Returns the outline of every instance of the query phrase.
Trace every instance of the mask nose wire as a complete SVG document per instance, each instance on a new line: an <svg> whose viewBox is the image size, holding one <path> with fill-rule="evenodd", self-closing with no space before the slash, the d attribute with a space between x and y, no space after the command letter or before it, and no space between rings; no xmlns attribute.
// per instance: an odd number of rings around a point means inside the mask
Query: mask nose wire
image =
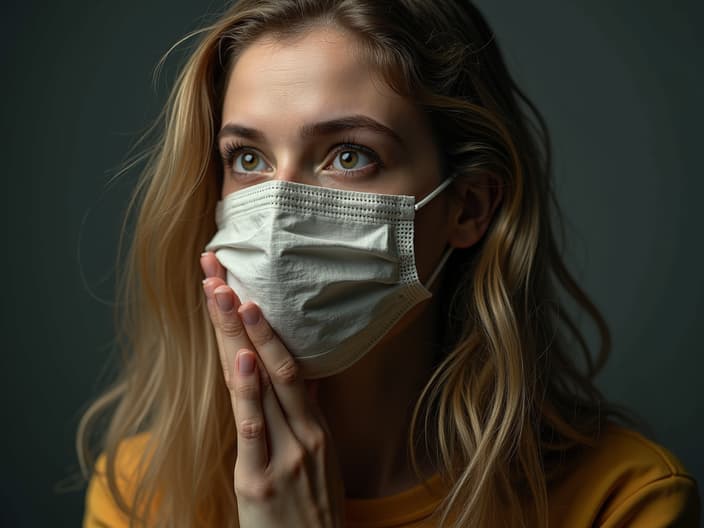
<svg viewBox="0 0 704 528"><path fill-rule="evenodd" d="M431 200L446 188L454 180L455 176L454 174L447 178L436 188L432 191L426 196L414 205L414 210L417 211Z"/></svg>

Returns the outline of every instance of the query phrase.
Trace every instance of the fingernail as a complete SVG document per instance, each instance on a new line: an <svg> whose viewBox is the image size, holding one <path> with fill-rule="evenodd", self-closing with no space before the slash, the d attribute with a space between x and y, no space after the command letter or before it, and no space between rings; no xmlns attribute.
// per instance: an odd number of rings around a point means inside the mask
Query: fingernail
<svg viewBox="0 0 704 528"><path fill-rule="evenodd" d="M206 277L206 278L213 277L217 275L217 263L212 262L212 260L202 261L203 257L208 254L205 252L201 254L201 266Z"/></svg>
<svg viewBox="0 0 704 528"><path fill-rule="evenodd" d="M213 282L211 278L206 278L202 280L202 282L203 288L207 298L211 298L213 293L212 290L212 282Z"/></svg>
<svg viewBox="0 0 704 528"><path fill-rule="evenodd" d="M238 369L241 374L248 375L253 373L254 369L254 359L251 354L247 353L241 353L238 357Z"/></svg>
<svg viewBox="0 0 704 528"><path fill-rule="evenodd" d="M214 291L216 302L221 311L226 312L230 312L234 306L234 302L232 296L227 289L224 289L224 286L222 290L219 288Z"/></svg>
<svg viewBox="0 0 704 528"><path fill-rule="evenodd" d="M240 314L242 319L246 325L254 325L258 323L260 319L260 313L258 309L255 305L249 304L244 309Z"/></svg>

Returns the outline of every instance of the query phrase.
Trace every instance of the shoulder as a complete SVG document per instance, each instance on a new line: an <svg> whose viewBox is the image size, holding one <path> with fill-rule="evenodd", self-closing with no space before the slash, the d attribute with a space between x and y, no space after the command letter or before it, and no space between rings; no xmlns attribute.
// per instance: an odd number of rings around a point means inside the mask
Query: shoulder
<svg viewBox="0 0 704 528"><path fill-rule="evenodd" d="M88 528L107 526L115 527L128 526L127 518L119 506L108 484L107 473L107 455L103 452L98 457L86 491L83 527ZM149 437L147 432L123 439L119 444L116 451L114 466L118 491L125 501L130 504L142 456L145 451Z"/></svg>
<svg viewBox="0 0 704 528"><path fill-rule="evenodd" d="M595 446L583 449L572 461L572 469L558 482L553 484L550 490L551 518L556 526L672 526L697 527L701 508L696 480L670 451L636 431L611 423L601 432ZM565 524L564 519L571 519L570 524Z"/></svg>

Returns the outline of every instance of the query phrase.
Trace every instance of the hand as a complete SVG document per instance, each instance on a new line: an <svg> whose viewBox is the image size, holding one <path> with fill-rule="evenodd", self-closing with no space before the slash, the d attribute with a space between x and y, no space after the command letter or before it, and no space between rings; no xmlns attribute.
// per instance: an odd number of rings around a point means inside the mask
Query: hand
<svg viewBox="0 0 704 528"><path fill-rule="evenodd" d="M339 527L343 525L344 490L328 427L314 398L317 382L303 382L297 363L266 321L257 305L251 302L241 304L236 294L225 282L225 270L211 251L201 255L201 266L207 278L203 283L208 309L215 331L226 384L229 389L237 431L237 453L234 472L234 485L237 501L240 528Z"/></svg>

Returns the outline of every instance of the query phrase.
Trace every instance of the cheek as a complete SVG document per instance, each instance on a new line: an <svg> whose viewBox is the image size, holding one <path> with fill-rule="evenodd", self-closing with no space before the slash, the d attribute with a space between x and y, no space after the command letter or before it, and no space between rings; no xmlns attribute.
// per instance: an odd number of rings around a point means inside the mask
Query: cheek
<svg viewBox="0 0 704 528"><path fill-rule="evenodd" d="M423 215L417 217L415 227L415 238L414 245L417 273L421 283L426 284L438 265L447 246L447 227L445 211L445 203L442 199L437 202L432 202L422 209ZM415 306L404 315L384 337L378 346L381 346L418 323L419 319L423 317L425 310L428 309L436 295L435 290L441 280L437 279L430 289L434 292L434 297Z"/></svg>
<svg viewBox="0 0 704 528"><path fill-rule="evenodd" d="M238 190L236 186L230 177L229 179L226 173L223 177L223 182L221 190L221 199L230 194Z"/></svg>

